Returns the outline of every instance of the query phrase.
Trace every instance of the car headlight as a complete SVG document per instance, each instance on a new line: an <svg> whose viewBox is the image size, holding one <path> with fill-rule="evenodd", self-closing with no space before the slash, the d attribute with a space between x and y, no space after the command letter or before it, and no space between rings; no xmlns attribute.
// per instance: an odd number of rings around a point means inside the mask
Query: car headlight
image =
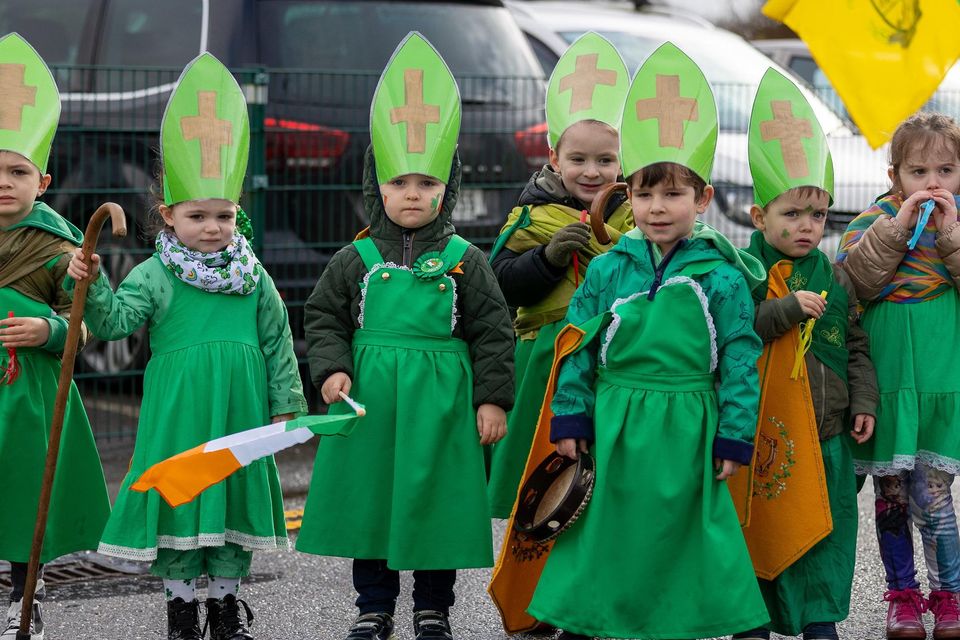
<svg viewBox="0 0 960 640"><path fill-rule="evenodd" d="M750 210L754 202L753 186L724 183L714 184L715 192L714 198L720 211L728 218L741 225L752 226L750 215Z"/></svg>

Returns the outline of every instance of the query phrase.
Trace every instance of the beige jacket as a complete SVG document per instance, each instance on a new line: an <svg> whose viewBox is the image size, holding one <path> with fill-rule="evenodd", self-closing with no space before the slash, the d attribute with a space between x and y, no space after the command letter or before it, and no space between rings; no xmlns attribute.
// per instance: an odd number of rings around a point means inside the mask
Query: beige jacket
<svg viewBox="0 0 960 640"><path fill-rule="evenodd" d="M882 291L893 278L908 249L907 243L912 233L889 215L883 215L876 220L863 234L858 242L849 248L843 268L850 277L859 299L863 302L876 300ZM954 281L954 285L960 288L960 221L937 233L935 244L937 250Z"/></svg>

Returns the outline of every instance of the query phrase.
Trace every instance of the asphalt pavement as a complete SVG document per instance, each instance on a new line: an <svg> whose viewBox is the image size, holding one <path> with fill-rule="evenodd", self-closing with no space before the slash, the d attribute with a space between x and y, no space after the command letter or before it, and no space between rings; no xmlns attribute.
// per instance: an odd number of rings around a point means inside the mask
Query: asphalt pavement
<svg viewBox="0 0 960 640"><path fill-rule="evenodd" d="M251 630L258 640L342 640L355 615L349 560L300 554L293 551L255 554L251 577L241 586L241 597L252 607L255 617ZM165 605L159 579L146 575L131 575L49 586L45 614L47 625L46 640L77 639L128 640L153 640L166 637ZM869 481L860 496L860 529L857 565L850 619L840 625L841 638L853 640L878 640L884 638L883 574L874 533L873 492ZM456 640L503 640L508 637L502 630L497 612L485 592L490 570L468 570L459 572L456 588L458 601L450 616ZM279 459L287 510L302 508L309 482L314 449L309 444L287 451ZM397 612L397 640L413 640L410 591L412 586L410 574L402 574L402 593ZM104 461L114 494L127 464L122 458ZM719 590L723 589L723 577L706 572L690 579L709 581ZM499 546L505 523L494 521L495 544ZM644 607L643 594L638 594L637 607ZM927 614L927 628L932 629L932 616ZM917 567L924 567L918 548Z"/></svg>

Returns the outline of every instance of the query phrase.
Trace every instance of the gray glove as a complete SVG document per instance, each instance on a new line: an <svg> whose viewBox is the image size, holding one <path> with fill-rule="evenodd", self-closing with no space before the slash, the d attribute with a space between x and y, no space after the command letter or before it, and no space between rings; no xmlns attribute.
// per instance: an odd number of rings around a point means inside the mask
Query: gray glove
<svg viewBox="0 0 960 640"><path fill-rule="evenodd" d="M586 223L576 222L559 229L553 236L544 251L545 257L549 263L556 267L563 267L570 264L573 253L587 246L591 237L590 225Z"/></svg>

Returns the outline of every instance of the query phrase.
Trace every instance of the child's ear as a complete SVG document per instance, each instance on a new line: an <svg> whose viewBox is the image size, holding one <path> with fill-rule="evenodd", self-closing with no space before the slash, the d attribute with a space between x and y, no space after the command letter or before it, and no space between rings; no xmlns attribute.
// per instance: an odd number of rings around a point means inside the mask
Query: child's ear
<svg viewBox="0 0 960 640"><path fill-rule="evenodd" d="M763 209L757 204L752 204L750 211L750 216L755 228L761 231L765 231L765 223L764 219L765 213Z"/></svg>
<svg viewBox="0 0 960 640"><path fill-rule="evenodd" d="M891 182L893 186L893 189L898 191L900 190L898 178L897 174L894 169L893 166L889 166L887 171L888 177Z"/></svg>
<svg viewBox="0 0 960 640"><path fill-rule="evenodd" d="M552 168L558 173L560 173L559 161L559 157L557 152L552 146L549 150L549 163Z"/></svg>
<svg viewBox="0 0 960 640"><path fill-rule="evenodd" d="M41 196L48 189L53 177L49 174L43 174L40 178L39 184L38 186L37 197Z"/></svg>
<svg viewBox="0 0 960 640"><path fill-rule="evenodd" d="M173 219L172 208L164 204L160 204L158 208L161 217L168 226L173 226Z"/></svg>
<svg viewBox="0 0 960 640"><path fill-rule="evenodd" d="M710 185L706 185L700 198L697 203L697 213L701 214L705 212L709 206L714 196L714 188Z"/></svg>

